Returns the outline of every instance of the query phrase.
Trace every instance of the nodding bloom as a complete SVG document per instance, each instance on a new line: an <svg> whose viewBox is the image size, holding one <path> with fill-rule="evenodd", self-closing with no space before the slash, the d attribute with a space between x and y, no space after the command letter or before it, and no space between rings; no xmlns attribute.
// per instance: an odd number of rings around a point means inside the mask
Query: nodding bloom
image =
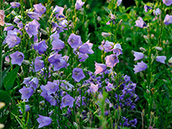
<svg viewBox="0 0 172 129"><path fill-rule="evenodd" d="M120 6L122 2L122 0L117 0L117 6Z"/></svg>
<svg viewBox="0 0 172 129"><path fill-rule="evenodd" d="M118 62L119 64L119 62L118 58L116 54L112 54L110 55L105 57L106 63L107 66L113 68Z"/></svg>
<svg viewBox="0 0 172 129"><path fill-rule="evenodd" d="M171 24L172 22L172 15L170 15L166 14L164 21L164 24L167 25Z"/></svg>
<svg viewBox="0 0 172 129"><path fill-rule="evenodd" d="M38 83L39 83L38 79L35 77L29 82L29 86L35 89L38 87Z"/></svg>
<svg viewBox="0 0 172 129"><path fill-rule="evenodd" d="M85 79L85 76L82 69L80 68L74 68L72 73L72 77L75 81L80 82L80 79L81 81L84 77Z"/></svg>
<svg viewBox="0 0 172 129"><path fill-rule="evenodd" d="M75 9L78 10L83 6L85 2L82 2L82 0L77 0L75 4Z"/></svg>
<svg viewBox="0 0 172 129"><path fill-rule="evenodd" d="M38 30L40 26L40 24L34 19L33 21L28 23L27 25L26 23L25 29L31 39L32 36L36 36L38 34Z"/></svg>
<svg viewBox="0 0 172 129"><path fill-rule="evenodd" d="M15 27L10 23L5 23L6 27L5 26L4 31L8 31L13 29Z"/></svg>
<svg viewBox="0 0 172 129"><path fill-rule="evenodd" d="M79 53L78 59L79 57L80 60L78 61L83 62L89 57L87 54Z"/></svg>
<svg viewBox="0 0 172 129"><path fill-rule="evenodd" d="M40 128L50 125L52 123L52 119L50 117L39 115L39 118L37 118L37 121L39 124L38 128Z"/></svg>
<svg viewBox="0 0 172 129"><path fill-rule="evenodd" d="M68 94L66 95L62 98L62 102L60 108L67 107L65 106L73 107L73 102L76 100Z"/></svg>
<svg viewBox="0 0 172 129"><path fill-rule="evenodd" d="M156 16L161 14L161 10L158 8L152 12L154 13L152 14L156 15Z"/></svg>
<svg viewBox="0 0 172 129"><path fill-rule="evenodd" d="M123 54L121 46L118 42L117 45L116 43L113 49L113 53L115 53L118 57L118 55Z"/></svg>
<svg viewBox="0 0 172 129"><path fill-rule="evenodd" d="M64 48L65 45L63 41L58 38L54 38L52 43L51 43L53 47L52 46L52 50L55 50L59 51Z"/></svg>
<svg viewBox="0 0 172 129"><path fill-rule="evenodd" d="M105 64L103 64L95 62L95 69L96 69L95 73L97 76L97 74L105 72L107 68Z"/></svg>
<svg viewBox="0 0 172 129"><path fill-rule="evenodd" d="M166 56L157 56L156 59L156 61L161 63L165 64Z"/></svg>
<svg viewBox="0 0 172 129"><path fill-rule="evenodd" d="M89 92L93 93L98 92L98 84L96 85L92 83L91 84L88 91Z"/></svg>
<svg viewBox="0 0 172 129"><path fill-rule="evenodd" d="M4 26L5 22L4 19L5 15L4 10L0 10L0 26Z"/></svg>
<svg viewBox="0 0 172 129"><path fill-rule="evenodd" d="M34 49L38 51L39 54L42 54L47 50L48 46L46 45L46 41L44 40L38 43L35 43L34 45Z"/></svg>
<svg viewBox="0 0 172 129"><path fill-rule="evenodd" d="M145 5L144 4L144 8L145 12L149 12L147 11L152 9L152 7L151 6Z"/></svg>
<svg viewBox="0 0 172 129"><path fill-rule="evenodd" d="M16 2L11 2L10 4L12 8L16 8L20 7L20 3Z"/></svg>
<svg viewBox="0 0 172 129"><path fill-rule="evenodd" d="M48 94L48 95L52 94L56 94L54 93L56 92L58 88L58 84L57 83L48 81L44 88L46 90Z"/></svg>
<svg viewBox="0 0 172 129"><path fill-rule="evenodd" d="M68 40L69 45L74 49L74 51L80 46L81 46L82 43L81 38L79 35L76 35L72 33L69 37Z"/></svg>
<svg viewBox="0 0 172 129"><path fill-rule="evenodd" d="M90 54L93 54L94 52L92 49L93 44L91 43L89 43L89 39L86 43L82 44L79 48L79 52L83 53L84 54L88 54L86 53Z"/></svg>
<svg viewBox="0 0 172 129"><path fill-rule="evenodd" d="M146 23L145 23L141 17L137 18L140 19L135 21L136 25L134 25L141 28L146 27L147 27Z"/></svg>
<svg viewBox="0 0 172 129"><path fill-rule="evenodd" d="M18 91L22 94L21 100L22 98L22 100L26 99L27 102L28 100L32 95L34 91L33 88L29 87L28 88L24 87Z"/></svg>
<svg viewBox="0 0 172 129"><path fill-rule="evenodd" d="M28 12L27 15L32 19L34 19L39 20L39 16L40 16L38 13L34 12Z"/></svg>
<svg viewBox="0 0 172 129"><path fill-rule="evenodd" d="M109 52L113 50L114 43L113 42L109 42L108 40L105 41L103 40L101 45L99 47L100 50L104 50L105 52Z"/></svg>
<svg viewBox="0 0 172 129"><path fill-rule="evenodd" d="M46 7L41 4L43 3L41 3L33 5L35 9L34 13L35 12L39 14L39 16L43 16L41 15L44 14L46 11Z"/></svg>
<svg viewBox="0 0 172 129"><path fill-rule="evenodd" d="M106 23L106 25L110 25L111 21L114 25L115 23L114 19L115 21L115 16L113 14L109 14L111 15L111 19Z"/></svg>
<svg viewBox="0 0 172 129"><path fill-rule="evenodd" d="M144 58L144 54L140 52L138 52L132 51L135 57L134 61L136 61Z"/></svg>
<svg viewBox="0 0 172 129"><path fill-rule="evenodd" d="M162 1L166 6L170 6L172 4L172 0L162 0Z"/></svg>
<svg viewBox="0 0 172 129"><path fill-rule="evenodd" d="M56 5L54 9L53 8L53 13L57 14L56 15L56 17L57 19L59 15L63 15L63 12L64 8L62 7L60 7Z"/></svg>
<svg viewBox="0 0 172 129"><path fill-rule="evenodd" d="M16 52L10 55L11 59L11 64L19 64L17 65L21 66L22 62L24 59L24 54L22 52L16 51Z"/></svg>
<svg viewBox="0 0 172 129"><path fill-rule="evenodd" d="M135 72L133 73L137 73L147 69L147 64L142 61L140 62L138 62L137 65L134 65L134 70Z"/></svg>
<svg viewBox="0 0 172 129"><path fill-rule="evenodd" d="M43 58L41 57L36 57L35 61L34 62L34 66L35 72L37 72L41 70L43 67L44 69L44 61L39 59Z"/></svg>

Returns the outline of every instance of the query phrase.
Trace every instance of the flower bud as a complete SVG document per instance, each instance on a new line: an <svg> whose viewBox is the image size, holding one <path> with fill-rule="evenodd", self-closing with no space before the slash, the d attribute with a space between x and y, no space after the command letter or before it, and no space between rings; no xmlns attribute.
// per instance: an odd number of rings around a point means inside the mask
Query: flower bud
<svg viewBox="0 0 172 129"><path fill-rule="evenodd" d="M162 47L157 47L159 46L155 47L156 50L162 51Z"/></svg>
<svg viewBox="0 0 172 129"><path fill-rule="evenodd" d="M97 21L101 22L99 21L101 21L101 17L99 15L97 18Z"/></svg>
<svg viewBox="0 0 172 129"><path fill-rule="evenodd" d="M0 102L0 109L2 109L5 105L5 103L4 102Z"/></svg>

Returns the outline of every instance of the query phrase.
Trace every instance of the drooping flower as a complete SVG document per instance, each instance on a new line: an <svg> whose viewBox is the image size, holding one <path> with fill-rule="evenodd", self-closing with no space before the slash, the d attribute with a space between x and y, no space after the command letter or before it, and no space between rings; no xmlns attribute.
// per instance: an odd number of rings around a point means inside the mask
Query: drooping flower
<svg viewBox="0 0 172 129"><path fill-rule="evenodd" d="M170 15L166 14L164 21L164 24L167 25L171 24L172 22L172 15Z"/></svg>
<svg viewBox="0 0 172 129"><path fill-rule="evenodd" d="M100 73L105 72L107 68L105 64L103 64L95 62L95 69L96 69L95 73L96 75Z"/></svg>
<svg viewBox="0 0 172 129"><path fill-rule="evenodd" d="M39 83L38 79L35 77L29 82L29 86L34 88L35 90L38 86L38 82Z"/></svg>
<svg viewBox="0 0 172 129"><path fill-rule="evenodd" d="M89 39L86 43L82 44L79 48L79 52L83 53L84 54L93 54L94 52L92 49L93 44L91 43L89 43Z"/></svg>
<svg viewBox="0 0 172 129"><path fill-rule="evenodd" d="M121 46L119 43L116 43L114 47L113 48L113 53L115 53L118 57L118 55L123 54Z"/></svg>
<svg viewBox="0 0 172 129"><path fill-rule="evenodd" d="M26 77L28 78L24 78L23 84L27 84L25 85L29 86L29 83L31 79L31 77Z"/></svg>
<svg viewBox="0 0 172 129"><path fill-rule="evenodd" d="M25 85L23 88L18 91L22 94L21 100L22 98L22 100L26 99L27 102L28 100L32 95L34 91L31 87L26 88Z"/></svg>
<svg viewBox="0 0 172 129"><path fill-rule="evenodd" d="M157 56L156 59L156 61L161 63L165 64L166 56Z"/></svg>
<svg viewBox="0 0 172 129"><path fill-rule="evenodd" d="M39 16L43 16L41 15L44 14L46 11L46 7L41 4L43 3L41 3L33 5L35 9L35 12L39 14Z"/></svg>
<svg viewBox="0 0 172 129"><path fill-rule="evenodd" d="M52 50L58 50L59 51L64 48L65 45L63 41L57 38L54 38L53 42L52 43L52 47L53 45Z"/></svg>
<svg viewBox="0 0 172 129"><path fill-rule="evenodd" d="M53 13L57 14L56 15L56 17L57 19L59 15L63 15L63 12L64 8L62 7L60 7L56 5L54 9L53 8Z"/></svg>
<svg viewBox="0 0 172 129"><path fill-rule="evenodd" d="M10 55L11 59L11 63L14 64L19 64L17 65L21 66L22 62L24 59L24 54L22 52L16 51L16 52Z"/></svg>
<svg viewBox="0 0 172 129"><path fill-rule="evenodd" d="M66 95L62 98L62 102L60 108L67 107L65 106L73 107L73 102L76 100L68 94Z"/></svg>
<svg viewBox="0 0 172 129"><path fill-rule="evenodd" d="M111 21L114 25L115 23L115 16L113 14L109 14L111 15L111 19L106 23L106 25L110 25Z"/></svg>
<svg viewBox="0 0 172 129"><path fill-rule="evenodd" d="M36 72L40 71L43 67L44 69L44 61L39 59L41 59L41 57L36 57L35 62L34 60L34 64L35 72Z"/></svg>
<svg viewBox="0 0 172 129"><path fill-rule="evenodd" d="M136 25L134 25L141 28L146 27L147 27L146 23L145 23L141 17L137 18L140 19L135 21Z"/></svg>
<svg viewBox="0 0 172 129"><path fill-rule="evenodd" d="M154 13L152 14L156 15L156 16L161 14L161 10L158 8L152 12Z"/></svg>
<svg viewBox="0 0 172 129"><path fill-rule="evenodd" d="M15 26L10 23L5 23L6 28L5 26L4 31L8 31L13 29L14 27Z"/></svg>
<svg viewBox="0 0 172 129"><path fill-rule="evenodd" d="M144 8L145 12L149 12L147 11L153 8L152 7L147 5L144 5Z"/></svg>
<svg viewBox="0 0 172 129"><path fill-rule="evenodd" d="M103 40L101 45L99 47L100 50L105 50L103 51L108 52L112 51L114 44L113 42L109 42L108 40L105 41Z"/></svg>
<svg viewBox="0 0 172 129"><path fill-rule="evenodd" d="M39 54L42 54L47 50L48 46L46 45L46 41L44 40L38 43L35 43L34 45L34 49L38 51Z"/></svg>
<svg viewBox="0 0 172 129"><path fill-rule="evenodd" d="M27 25L26 23L25 29L31 39L32 36L34 36L38 34L38 30L40 26L40 24L34 19L33 21L28 23Z"/></svg>
<svg viewBox="0 0 172 129"><path fill-rule="evenodd" d="M93 93L98 92L98 84L96 85L92 83L91 84L89 88L89 92Z"/></svg>
<svg viewBox="0 0 172 129"><path fill-rule="evenodd" d="M81 81L84 77L85 79L85 76L82 69L80 68L74 68L72 73L72 77L75 81L80 82L80 79Z"/></svg>
<svg viewBox="0 0 172 129"><path fill-rule="evenodd" d="M50 125L52 123L52 119L50 117L39 115L39 118L37 118L37 121L39 124L38 128L42 128L42 127Z"/></svg>
<svg viewBox="0 0 172 129"><path fill-rule="evenodd" d="M108 85L105 87L108 93L110 91L115 87L112 86L114 85L108 82Z"/></svg>
<svg viewBox="0 0 172 129"><path fill-rule="evenodd" d="M5 16L4 10L0 10L0 26L4 26L5 22L4 20Z"/></svg>
<svg viewBox="0 0 172 129"><path fill-rule="evenodd" d="M144 54L142 52L138 52L132 51L135 57L134 61L136 61L144 58Z"/></svg>
<svg viewBox="0 0 172 129"><path fill-rule="evenodd" d="M5 39L6 43L7 43L9 48L11 48L17 45L21 42L21 39L17 36L17 32L15 35L15 33L11 34L8 33L6 38Z"/></svg>
<svg viewBox="0 0 172 129"><path fill-rule="evenodd" d="M135 72L133 73L137 73L147 69L147 64L142 61L140 62L138 62L137 65L134 65L134 70Z"/></svg>
<svg viewBox="0 0 172 129"><path fill-rule="evenodd" d="M172 0L162 0L162 1L166 6L170 6L172 4Z"/></svg>
<svg viewBox="0 0 172 129"><path fill-rule="evenodd" d="M20 7L20 3L16 2L11 2L10 4L12 8L16 8Z"/></svg>
<svg viewBox="0 0 172 129"><path fill-rule="evenodd" d="M83 6L85 2L82 2L82 0L77 0L75 4L75 9L78 10Z"/></svg>
<svg viewBox="0 0 172 129"><path fill-rule="evenodd" d="M54 95L55 93L56 92L58 88L58 84L57 83L48 81L44 88L46 90L48 94L49 95L53 93Z"/></svg>
<svg viewBox="0 0 172 129"><path fill-rule="evenodd" d="M82 44L81 37L78 35L76 35L72 33L69 37L68 40L69 45L74 49L74 51Z"/></svg>
<svg viewBox="0 0 172 129"><path fill-rule="evenodd" d="M120 6L122 2L122 0L117 0L117 6Z"/></svg>
<svg viewBox="0 0 172 129"><path fill-rule="evenodd" d="M79 57L80 60L78 61L83 62L89 57L87 54L79 53L78 59Z"/></svg>
<svg viewBox="0 0 172 129"><path fill-rule="evenodd" d="M118 62L119 64L119 62L118 58L116 54L112 54L110 55L109 55L105 57L106 63L107 66L113 68Z"/></svg>
<svg viewBox="0 0 172 129"><path fill-rule="evenodd" d="M39 16L40 16L38 13L34 12L28 12L27 15L32 19L34 19L39 20Z"/></svg>

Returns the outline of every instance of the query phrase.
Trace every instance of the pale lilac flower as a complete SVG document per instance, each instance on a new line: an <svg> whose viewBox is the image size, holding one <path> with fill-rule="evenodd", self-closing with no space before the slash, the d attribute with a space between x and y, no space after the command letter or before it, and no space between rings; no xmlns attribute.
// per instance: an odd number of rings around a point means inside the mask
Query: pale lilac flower
<svg viewBox="0 0 172 129"><path fill-rule="evenodd" d="M100 50L104 50L105 52L109 52L113 50L114 43L113 42L109 42L108 40L105 41L103 40L101 45L99 47Z"/></svg>
<svg viewBox="0 0 172 129"><path fill-rule="evenodd" d="M57 33L58 34L64 31L63 29L64 28L60 26L56 23L52 22L53 29L52 32L56 31Z"/></svg>
<svg viewBox="0 0 172 129"><path fill-rule="evenodd" d="M53 42L51 43L53 47L52 46L52 50L58 50L59 51L64 48L65 45L63 41L57 38L54 38Z"/></svg>
<svg viewBox="0 0 172 129"><path fill-rule="evenodd" d="M38 128L42 128L42 127L50 125L52 123L52 119L50 117L39 115L39 118L37 118L37 121L39 124Z"/></svg>
<svg viewBox="0 0 172 129"><path fill-rule="evenodd" d="M138 62L137 65L134 65L134 70L135 72L133 73L137 73L147 69L147 64L142 61L140 62Z"/></svg>
<svg viewBox="0 0 172 129"><path fill-rule="evenodd" d="M75 9L78 10L83 6L85 2L82 2L82 0L77 0L75 4Z"/></svg>
<svg viewBox="0 0 172 129"><path fill-rule="evenodd" d="M39 20L39 16L40 16L38 13L34 12L28 12L27 15L32 19L34 19Z"/></svg>
<svg viewBox="0 0 172 129"><path fill-rule="evenodd" d="M152 14L156 15L156 16L161 14L161 10L158 8L152 12L154 13Z"/></svg>
<svg viewBox="0 0 172 129"><path fill-rule="evenodd" d="M117 6L120 6L122 2L122 0L117 0Z"/></svg>
<svg viewBox="0 0 172 129"><path fill-rule="evenodd" d="M157 56L156 59L156 61L161 63L165 64L166 56Z"/></svg>
<svg viewBox="0 0 172 129"><path fill-rule="evenodd" d="M69 45L74 49L74 51L82 44L81 37L78 35L76 35L72 33L69 37L68 40Z"/></svg>
<svg viewBox="0 0 172 129"><path fill-rule="evenodd" d="M36 57L35 62L34 60L34 64L35 72L36 72L40 71L43 67L44 69L44 61L39 59L41 59L41 57Z"/></svg>
<svg viewBox="0 0 172 129"><path fill-rule="evenodd" d="M115 43L115 46L113 48L113 53L116 53L117 56L121 54L123 54L121 46L118 42L116 45Z"/></svg>
<svg viewBox="0 0 172 129"><path fill-rule="evenodd" d="M98 84L96 85L92 83L91 84L89 88L89 92L93 93L98 92Z"/></svg>
<svg viewBox="0 0 172 129"><path fill-rule="evenodd" d="M42 54L47 50L48 46L46 45L46 41L44 40L38 43L35 43L34 45L34 49L38 51L39 54Z"/></svg>
<svg viewBox="0 0 172 129"><path fill-rule="evenodd" d="M34 19L33 21L28 23L27 25L26 23L25 29L31 39L32 36L34 36L38 34L38 30L40 26L40 24Z"/></svg>
<svg viewBox="0 0 172 129"><path fill-rule="evenodd" d="M36 91L36 89L38 86L39 81L38 80L35 76L29 83L30 87L33 87Z"/></svg>
<svg viewBox="0 0 172 129"><path fill-rule="evenodd" d="M109 14L111 15L111 19L106 23L106 25L110 25L111 21L114 25L115 23L114 19L115 21L115 16L113 14Z"/></svg>
<svg viewBox="0 0 172 129"><path fill-rule="evenodd" d="M28 100L32 95L34 91L30 86L29 88L23 87L23 88L18 91L22 94L21 100L22 98L22 100L26 99L27 102Z"/></svg>
<svg viewBox="0 0 172 129"><path fill-rule="evenodd" d="M57 14L56 15L56 17L57 19L59 15L63 15L63 12L64 8L62 7L60 7L56 5L53 11L53 13Z"/></svg>
<svg viewBox="0 0 172 129"><path fill-rule="evenodd" d="M167 25L171 24L172 22L172 15L170 15L166 14L164 21L164 24Z"/></svg>
<svg viewBox="0 0 172 129"><path fill-rule="evenodd" d="M106 63L107 66L113 68L118 62L119 64L119 62L118 58L116 54L112 54L110 55L105 57Z"/></svg>
<svg viewBox="0 0 172 129"><path fill-rule="evenodd" d="M79 53L78 59L79 57L80 60L78 61L83 62L89 57L87 54Z"/></svg>
<svg viewBox="0 0 172 129"><path fill-rule="evenodd" d="M133 53L135 57L134 61L136 61L144 58L144 54L140 52L137 52L133 51Z"/></svg>
<svg viewBox="0 0 172 129"><path fill-rule="evenodd" d="M103 32L100 34L104 37L107 37L111 35L110 33Z"/></svg>
<svg viewBox="0 0 172 129"><path fill-rule="evenodd" d="M46 7L41 4L43 3L41 3L33 5L35 9L35 12L39 14L39 16L43 16L41 15L44 14L46 11Z"/></svg>
<svg viewBox="0 0 172 129"><path fill-rule="evenodd" d="M20 3L16 2L11 2L10 4L12 8L16 8L20 7Z"/></svg>
<svg viewBox="0 0 172 129"><path fill-rule="evenodd" d="M31 77L26 77L28 78L24 78L23 84L27 84L25 85L29 86L29 83L31 79Z"/></svg>
<svg viewBox="0 0 172 129"><path fill-rule="evenodd" d="M66 95L62 98L62 102L60 108L67 107L65 106L73 107L73 103L75 99L68 94Z"/></svg>
<svg viewBox="0 0 172 129"><path fill-rule="evenodd" d="M14 27L15 26L10 23L5 23L6 28L5 26L4 31L8 31L13 29Z"/></svg>
<svg viewBox="0 0 172 129"><path fill-rule="evenodd" d="M145 5L144 4L144 8L145 12L149 12L147 11L152 9L152 7L151 6Z"/></svg>
<svg viewBox="0 0 172 129"><path fill-rule="evenodd" d="M82 69L80 68L74 68L72 73L72 77L75 81L80 82L80 79L81 81L84 77L85 79L85 76Z"/></svg>
<svg viewBox="0 0 172 129"><path fill-rule="evenodd" d="M148 26L146 24L141 17L137 18L140 19L135 21L136 25L135 26L142 28Z"/></svg>
<svg viewBox="0 0 172 129"><path fill-rule="evenodd" d="M172 0L162 0L162 1L166 6L170 6L172 4Z"/></svg>
<svg viewBox="0 0 172 129"><path fill-rule="evenodd" d="M54 93L57 91L58 87L57 83L48 81L44 88L46 90L48 94L48 95L52 94L56 94Z"/></svg>
<svg viewBox="0 0 172 129"><path fill-rule="evenodd" d="M107 68L105 64L103 64L95 62L95 69L96 69L95 73L96 75L100 73L105 72Z"/></svg>
<svg viewBox="0 0 172 129"><path fill-rule="evenodd" d="M92 49L93 44L91 43L89 43L89 39L86 43L82 44L79 48L79 52L83 53L84 54L93 54L94 52Z"/></svg>
<svg viewBox="0 0 172 129"><path fill-rule="evenodd" d="M67 27L68 23L69 22L65 19L61 21L60 20L59 25L64 28Z"/></svg>
<svg viewBox="0 0 172 129"><path fill-rule="evenodd" d="M22 62L24 59L24 54L22 52L16 51L16 52L10 55L11 59L11 64L19 64L17 65L21 66Z"/></svg>
<svg viewBox="0 0 172 129"><path fill-rule="evenodd" d="M51 104L52 107L52 105L55 106L56 106L57 102L55 98L56 97L51 96L53 95L49 95L44 98Z"/></svg>
<svg viewBox="0 0 172 129"><path fill-rule="evenodd" d="M108 93L110 91L115 87L112 86L114 85L108 82L108 85L105 87Z"/></svg>
<svg viewBox="0 0 172 129"><path fill-rule="evenodd" d="M11 48L17 45L21 42L21 39L16 35L18 34L7 34L7 38L6 36L5 41L7 43L9 48Z"/></svg>

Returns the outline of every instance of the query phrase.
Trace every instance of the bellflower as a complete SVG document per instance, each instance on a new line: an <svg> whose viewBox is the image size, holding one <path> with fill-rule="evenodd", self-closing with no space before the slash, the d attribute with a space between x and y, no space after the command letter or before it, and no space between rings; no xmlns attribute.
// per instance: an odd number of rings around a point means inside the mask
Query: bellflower
<svg viewBox="0 0 172 129"><path fill-rule="evenodd" d="M60 108L67 107L65 106L73 107L73 102L76 100L68 94L66 95L62 98L62 102Z"/></svg>
<svg viewBox="0 0 172 129"><path fill-rule="evenodd" d="M96 75L100 73L105 72L107 68L105 64L103 64L95 62L95 69L96 69L95 73Z"/></svg>
<svg viewBox="0 0 172 129"><path fill-rule="evenodd" d="M16 8L20 7L20 3L16 2L11 2L10 4L12 8Z"/></svg>
<svg viewBox="0 0 172 129"><path fill-rule="evenodd" d="M99 47L100 50L105 50L103 51L108 52L112 51L114 44L113 42L109 42L108 40L105 41L103 40L101 45Z"/></svg>
<svg viewBox="0 0 172 129"><path fill-rule="evenodd" d="M36 57L35 62L34 60L34 64L35 72L36 72L40 71L43 67L44 69L44 61L39 59L41 59L41 57Z"/></svg>
<svg viewBox="0 0 172 129"><path fill-rule="evenodd" d="M144 5L144 8L145 12L149 12L147 11L153 8L152 7L147 5Z"/></svg>
<svg viewBox="0 0 172 129"><path fill-rule="evenodd" d="M120 6L122 2L122 0L117 0L117 6Z"/></svg>
<svg viewBox="0 0 172 129"><path fill-rule="evenodd" d="M48 81L44 88L46 90L48 94L48 95L52 94L56 94L54 93L56 92L58 88L58 84L57 83Z"/></svg>
<svg viewBox="0 0 172 129"><path fill-rule="evenodd" d="M79 52L83 53L84 54L88 54L86 53L90 54L93 54L95 52L91 49L93 45L92 43L89 43L89 39L86 43L82 44L79 48Z"/></svg>
<svg viewBox="0 0 172 129"><path fill-rule="evenodd" d="M133 73L137 73L147 69L147 64L146 64L142 61L140 62L138 62L137 65L134 65L134 70L135 72Z"/></svg>
<svg viewBox="0 0 172 129"><path fill-rule="evenodd" d="M156 59L156 61L161 63L165 64L166 56L157 56Z"/></svg>
<svg viewBox="0 0 172 129"><path fill-rule="evenodd" d="M52 22L53 29L52 32L56 31L58 34L64 31L63 29L64 28L60 26L56 23Z"/></svg>
<svg viewBox="0 0 172 129"><path fill-rule="evenodd" d="M115 23L114 19L115 21L115 16L113 14L109 14L111 15L111 19L106 23L106 25L110 25L111 21L114 25Z"/></svg>
<svg viewBox="0 0 172 129"><path fill-rule="evenodd" d="M123 54L121 46L118 42L116 45L115 43L115 46L113 48L113 53L116 53L117 56L121 54Z"/></svg>
<svg viewBox="0 0 172 129"><path fill-rule="evenodd" d="M25 29L31 39L32 36L34 36L38 34L38 30L40 26L40 24L34 19L33 21L28 23L27 25L26 23Z"/></svg>
<svg viewBox="0 0 172 129"><path fill-rule="evenodd" d="M54 9L53 8L53 13L57 14L56 15L57 20L59 15L63 15L63 12L64 8L62 7L60 7L56 5Z"/></svg>
<svg viewBox="0 0 172 129"><path fill-rule="evenodd" d="M34 19L39 20L39 16L40 16L38 13L34 12L28 12L27 15L32 19Z"/></svg>
<svg viewBox="0 0 172 129"><path fill-rule="evenodd" d="M5 23L6 27L5 26L4 31L8 31L13 29L14 27L15 26L10 23Z"/></svg>
<svg viewBox="0 0 172 129"><path fill-rule="evenodd" d="M167 25L171 24L172 22L172 15L170 15L166 14L164 21L164 24Z"/></svg>
<svg viewBox="0 0 172 129"><path fill-rule="evenodd" d="M161 10L158 8L152 12L154 13L152 14L156 15L156 16L161 14Z"/></svg>
<svg viewBox="0 0 172 129"><path fill-rule="evenodd" d="M114 88L113 86L114 85L108 82L108 85L104 88L106 88L107 92L112 91L113 87Z"/></svg>
<svg viewBox="0 0 172 129"><path fill-rule="evenodd" d="M172 4L172 0L162 0L162 1L166 6L170 6Z"/></svg>
<svg viewBox="0 0 172 129"><path fill-rule="evenodd" d="M5 22L4 20L5 16L4 10L0 10L0 26L4 26Z"/></svg>
<svg viewBox="0 0 172 129"><path fill-rule="evenodd" d="M22 94L21 100L22 98L22 100L26 99L27 102L28 100L32 95L34 91L30 86L29 88L23 87L23 88L18 91Z"/></svg>
<svg viewBox="0 0 172 129"><path fill-rule="evenodd" d="M93 93L98 92L98 84L96 85L92 83L91 84L89 88L89 92Z"/></svg>
<svg viewBox="0 0 172 129"><path fill-rule="evenodd" d="M135 57L134 61L136 61L144 58L144 54L140 52L137 52L133 51L133 53Z"/></svg>
<svg viewBox="0 0 172 129"><path fill-rule="evenodd" d="M16 51L16 52L10 55L11 59L11 64L19 64L17 65L21 66L22 62L24 59L24 54L22 52Z"/></svg>
<svg viewBox="0 0 172 129"><path fill-rule="evenodd" d="M7 43L9 48L11 48L17 45L21 42L21 39L16 35L18 34L7 34L7 37L5 39L6 43Z"/></svg>
<svg viewBox="0 0 172 129"><path fill-rule="evenodd" d="M78 59L79 57L80 60L78 61L83 62L89 57L87 54L79 53Z"/></svg>
<svg viewBox="0 0 172 129"><path fill-rule="evenodd" d="M77 0L75 4L75 9L78 10L83 6L85 2L82 2L82 0Z"/></svg>
<svg viewBox="0 0 172 129"><path fill-rule="evenodd" d="M30 87L33 87L35 90L38 86L39 81L38 80L35 76L29 83Z"/></svg>
<svg viewBox="0 0 172 129"><path fill-rule="evenodd" d="M106 63L107 66L113 68L118 62L119 64L119 62L118 58L116 54L112 54L110 55L105 57Z"/></svg>
<svg viewBox="0 0 172 129"><path fill-rule="evenodd" d="M63 41L57 38L54 38L53 42L52 43L52 47L53 45L52 50L58 50L59 51L64 48L65 45Z"/></svg>
<svg viewBox="0 0 172 129"><path fill-rule="evenodd" d="M141 17L137 18L140 19L135 21L136 25L135 26L142 28L148 26L146 24Z"/></svg>
<svg viewBox="0 0 172 129"><path fill-rule="evenodd" d="M69 45L74 49L74 51L82 44L81 37L72 33L69 37L68 40Z"/></svg>
<svg viewBox="0 0 172 129"><path fill-rule="evenodd" d="M39 14L39 16L43 16L41 15L44 14L46 11L46 7L41 4L43 3L41 3L33 5L35 9L35 12Z"/></svg>
<svg viewBox="0 0 172 129"><path fill-rule="evenodd" d="M28 78L24 78L23 84L27 84L25 85L29 86L29 83L31 79L31 77L26 77Z"/></svg>
<svg viewBox="0 0 172 129"><path fill-rule="evenodd" d="M25 112L28 112L30 110L30 106L29 105L25 105ZM19 111L21 112L19 113L23 113L21 109L21 106Z"/></svg>
<svg viewBox="0 0 172 129"><path fill-rule="evenodd" d="M37 118L37 121L39 124L38 128L40 128L50 125L52 123L52 119L50 117L39 115L39 118Z"/></svg>
<svg viewBox="0 0 172 129"><path fill-rule="evenodd" d="M34 45L34 49L38 51L39 54L42 54L47 50L48 46L46 45L46 41L44 40L38 43L35 43Z"/></svg>
<svg viewBox="0 0 172 129"><path fill-rule="evenodd" d="M44 98L51 104L52 107L52 105L55 106L56 106L57 102L55 98L56 97L51 96L53 95L48 95Z"/></svg>
<svg viewBox="0 0 172 129"><path fill-rule="evenodd" d="M72 77L75 81L80 82L80 79L81 81L84 77L85 79L85 76L82 69L80 68L74 68L72 73Z"/></svg>

